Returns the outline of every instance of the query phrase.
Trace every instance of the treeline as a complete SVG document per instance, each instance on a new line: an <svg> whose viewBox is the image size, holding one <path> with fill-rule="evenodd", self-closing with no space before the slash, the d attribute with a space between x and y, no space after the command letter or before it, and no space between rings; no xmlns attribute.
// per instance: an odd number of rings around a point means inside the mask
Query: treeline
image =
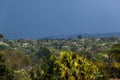
<svg viewBox="0 0 120 80"><path fill-rule="evenodd" d="M116 78L120 79L120 39L115 37L105 38L96 38L92 37L86 38L85 39L80 36L77 37L79 38L65 40L67 39L54 39L56 40L50 39L30 40L29 39L25 40L26 39L12 40L4 39L4 35L0 35L0 80L110 80L111 78L116 79Z"/></svg>
<svg viewBox="0 0 120 80"><path fill-rule="evenodd" d="M38 53L34 54L29 54L22 52L18 50L14 50L10 49L2 50L0 52L0 79L3 80L106 80L112 78L120 78L120 44L116 44L112 46L108 51L99 53L91 60L85 56L86 54L84 56L79 53L77 53L69 51L62 51L58 54L51 53L47 48L41 47Z"/></svg>

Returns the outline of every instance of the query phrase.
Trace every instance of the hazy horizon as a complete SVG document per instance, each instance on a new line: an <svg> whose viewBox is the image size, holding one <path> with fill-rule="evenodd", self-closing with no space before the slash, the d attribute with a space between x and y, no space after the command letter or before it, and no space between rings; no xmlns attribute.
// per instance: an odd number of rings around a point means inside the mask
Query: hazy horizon
<svg viewBox="0 0 120 80"><path fill-rule="evenodd" d="M82 1L78 0L72 1L74 0L0 0L0 33L4 34L6 38L36 38L49 36L64 35L70 35L84 33L95 33L116 32L120 32L120 0L102 0L98 1L94 0L86 0Z"/></svg>

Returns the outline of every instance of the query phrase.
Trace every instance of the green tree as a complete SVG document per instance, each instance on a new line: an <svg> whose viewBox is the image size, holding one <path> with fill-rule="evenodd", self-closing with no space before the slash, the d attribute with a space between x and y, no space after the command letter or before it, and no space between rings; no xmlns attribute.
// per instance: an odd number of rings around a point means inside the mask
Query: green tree
<svg viewBox="0 0 120 80"><path fill-rule="evenodd" d="M50 50L45 47L40 47L39 51L35 54L38 58L40 58L44 56L45 57L49 58L51 54L51 52L49 51Z"/></svg>
<svg viewBox="0 0 120 80"><path fill-rule="evenodd" d="M113 61L113 60L120 63L120 44L114 44L111 48L109 52L110 59Z"/></svg>
<svg viewBox="0 0 120 80"><path fill-rule="evenodd" d="M4 50L0 52L3 54L5 61L6 59L5 64L11 68L11 69L16 70L25 69L29 69L30 65L31 67L33 63L32 58L29 58L31 57L27 54L23 52L20 52L20 50L14 50L10 49L8 50Z"/></svg>
<svg viewBox="0 0 120 80"><path fill-rule="evenodd" d="M44 55L40 55L43 56L39 58L39 63L37 63L37 65L33 67L29 74L30 74L32 80L53 80L53 77L55 77L54 70L53 70L55 66L55 59L56 59L54 55L46 55L48 56ZM47 54L51 54L49 53L44 53Z"/></svg>
<svg viewBox="0 0 120 80"><path fill-rule="evenodd" d="M110 73L109 72L110 76L110 77L115 78L120 78L120 44L114 44L111 48L109 52L109 62L110 60L109 64L110 68L109 67L110 71L109 69Z"/></svg>
<svg viewBox="0 0 120 80"><path fill-rule="evenodd" d="M0 40L3 38L5 37L1 34L0 35Z"/></svg>
<svg viewBox="0 0 120 80"><path fill-rule="evenodd" d="M3 55L1 53L0 55L0 80L13 80L14 76L13 75L13 71L8 68L5 64L4 62L6 61L3 59Z"/></svg>
<svg viewBox="0 0 120 80"><path fill-rule="evenodd" d="M98 52L100 53L97 53L94 57L92 61L94 62L99 69L99 71L103 74L103 78L100 80L109 80L109 74L108 65L106 64L108 61L108 55L107 54L103 52Z"/></svg>
<svg viewBox="0 0 120 80"><path fill-rule="evenodd" d="M43 57L41 58L41 62L39 66L38 66L30 73L31 75L32 80L97 80L101 76L100 72L99 72L97 67L90 61L85 58L84 58L80 56L76 53L68 52L64 52L62 51L59 56L55 55L50 55L50 57L49 58L45 57Z"/></svg>
<svg viewBox="0 0 120 80"><path fill-rule="evenodd" d="M101 76L100 72L99 72L97 67L90 61L85 58L84 58L80 56L76 53L68 52L61 52L60 57L57 58L56 63L60 66L57 68L59 68L57 72L58 72L61 80L95 80L99 78L100 76L101 78Z"/></svg>

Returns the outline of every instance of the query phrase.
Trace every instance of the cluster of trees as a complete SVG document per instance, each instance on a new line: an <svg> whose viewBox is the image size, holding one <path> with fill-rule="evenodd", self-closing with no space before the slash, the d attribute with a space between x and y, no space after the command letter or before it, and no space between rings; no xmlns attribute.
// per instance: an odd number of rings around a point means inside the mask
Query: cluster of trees
<svg viewBox="0 0 120 80"><path fill-rule="evenodd" d="M41 56L43 56L38 58L39 62L38 62L35 64L34 64L28 60L28 56L27 58L25 54L23 57L22 53L17 52L17 53L12 52L8 54L8 53L6 54L7 51L4 52L5 55L0 57L1 60L0 60L2 63L2 58L6 58L6 62L4 62L4 64L0 66L1 73L0 76L1 76L0 79L5 80L94 80L99 78L101 74L100 74L99 70L95 64L94 64L90 61L76 53L69 52L65 52L63 51L58 55L54 55L48 52L41 55ZM13 71L11 74L11 71L6 67L8 67ZM11 58L11 57L15 57L16 58ZM4 54L2 53L1 53L2 55ZM9 63L8 61L9 59ZM22 55L19 55L20 54ZM11 62L13 63L10 63ZM32 64L34 65L31 65Z"/></svg>
<svg viewBox="0 0 120 80"><path fill-rule="evenodd" d="M0 51L0 79L3 80L102 80L106 80L110 78L120 78L120 44L116 44L112 46L110 50L109 50L105 53L99 53L94 57L93 61L90 60L84 56L81 55L81 54L69 51L61 51L61 53L59 54L54 54L50 52L47 48L40 48L40 51L37 53L33 55L28 54L18 51L10 50L6 50Z"/></svg>
<svg viewBox="0 0 120 80"><path fill-rule="evenodd" d="M17 47L14 46L14 48L12 47L2 49L1 47L0 52L0 80L108 80L111 78L120 78L120 44L118 43L108 47L107 50L101 50L101 48L100 47L99 52L95 52L95 50L99 49L94 47L94 51L95 53L92 52L93 48L93 46L88 45L88 43L92 44L93 42L90 40L96 41L93 39L89 40L88 38L85 43L87 44L83 46L88 48L85 50L87 51L79 51L81 52L76 51L77 48L74 49L74 53L73 51L64 50L60 50L55 47L56 49L56 51L50 50L54 48L51 48L43 46L39 47L39 50L34 49L33 52L33 53L26 52L24 49ZM72 44L73 42L75 46L76 45L75 41L79 41L76 43L80 44L79 39L81 42L81 37L79 36L80 37L76 40L71 40ZM33 46L35 47L37 43L34 41L35 44L32 43L34 42L28 42ZM24 40L22 44L20 40L15 43L20 43L21 45L26 42ZM22 47L24 48L31 49L30 47ZM56 46L58 45L57 41L55 41ZM98 40L96 42L103 43ZM67 44L69 44L70 40L68 43L64 43ZM62 40L63 42L65 41L63 40ZM39 43L42 44L42 43L43 42ZM61 44L61 42L58 43ZM18 49L13 49L16 48Z"/></svg>

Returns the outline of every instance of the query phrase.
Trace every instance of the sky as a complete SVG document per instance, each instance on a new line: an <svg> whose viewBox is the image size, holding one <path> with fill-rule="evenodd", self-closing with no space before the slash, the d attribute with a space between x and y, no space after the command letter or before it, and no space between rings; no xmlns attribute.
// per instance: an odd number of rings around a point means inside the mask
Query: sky
<svg viewBox="0 0 120 80"><path fill-rule="evenodd" d="M0 33L1 33L7 38L15 39L16 38L37 38L49 36L62 35L66 35L84 33L94 33L113 32L120 32L120 0L0 0Z"/></svg>

